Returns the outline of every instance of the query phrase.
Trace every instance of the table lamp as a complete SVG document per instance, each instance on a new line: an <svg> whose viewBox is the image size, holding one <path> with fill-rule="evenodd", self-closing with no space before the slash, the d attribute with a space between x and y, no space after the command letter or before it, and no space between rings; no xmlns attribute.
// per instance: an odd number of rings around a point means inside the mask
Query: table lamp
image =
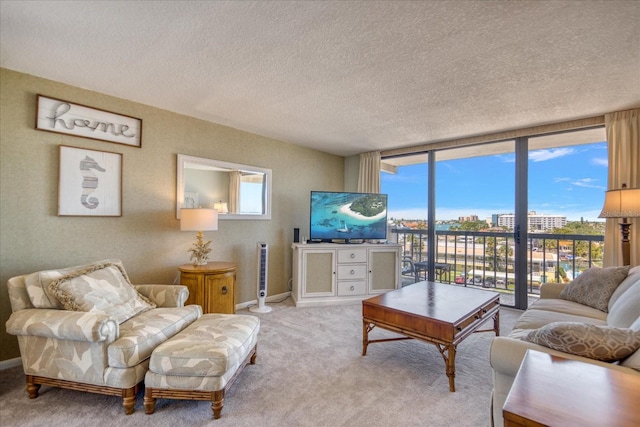
<svg viewBox="0 0 640 427"><path fill-rule="evenodd" d="M627 222L628 218L640 217L640 188L633 189L626 188L626 184L622 184L622 188L617 190L612 190L606 191L604 205L602 211L599 216L601 218L622 218L622 222L619 223L622 236L622 247L623 265L630 265L630 242L629 237L631 224Z"/></svg>
<svg viewBox="0 0 640 427"><path fill-rule="evenodd" d="M191 253L190 259L194 261L194 265L206 265L211 251L210 245L211 241L203 242L203 236L202 231L214 231L218 229L218 213L215 209L199 208L183 208L180 212L180 227L182 231L197 231L196 240L189 252Z"/></svg>
<svg viewBox="0 0 640 427"><path fill-rule="evenodd" d="M228 204L225 202L220 201L215 203L214 204L214 209L219 212L217 213L224 214L228 213Z"/></svg>

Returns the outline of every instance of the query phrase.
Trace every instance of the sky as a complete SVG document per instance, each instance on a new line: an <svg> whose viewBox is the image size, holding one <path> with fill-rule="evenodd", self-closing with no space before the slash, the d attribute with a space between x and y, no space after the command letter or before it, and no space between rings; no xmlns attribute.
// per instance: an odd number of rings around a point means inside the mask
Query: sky
<svg viewBox="0 0 640 427"><path fill-rule="evenodd" d="M598 218L603 205L607 182L608 165L606 141L597 143L529 151L528 175L529 187L528 210L541 214L566 216L568 221L605 221ZM515 154L505 154L436 162L436 220L456 220L462 216L477 215L481 221L495 214L514 213L515 189ZM400 167L397 174L383 173L381 179L381 192L389 195L388 218L405 219L427 219L427 164L420 164Z"/></svg>

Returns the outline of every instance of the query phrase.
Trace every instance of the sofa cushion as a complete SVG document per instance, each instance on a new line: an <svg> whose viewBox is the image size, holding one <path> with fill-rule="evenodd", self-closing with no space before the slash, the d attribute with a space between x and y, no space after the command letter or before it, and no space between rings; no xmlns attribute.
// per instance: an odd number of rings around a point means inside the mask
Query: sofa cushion
<svg viewBox="0 0 640 427"><path fill-rule="evenodd" d="M640 279L636 283L631 286L611 305L607 319L607 325L614 327L623 328L640 329L640 327L635 327L632 325L640 319Z"/></svg>
<svg viewBox="0 0 640 427"><path fill-rule="evenodd" d="M106 314L120 323L125 321L137 314L155 307L156 305L138 293L130 282L123 268L117 263L106 262L102 264L97 263L83 270L78 270L52 282L48 286L50 292L61 302L65 309L70 310Z"/></svg>
<svg viewBox="0 0 640 427"><path fill-rule="evenodd" d="M547 310L539 310L532 307L527 310L519 317L514 325L513 329L535 329L540 328L552 322L577 322L595 324L593 325L607 326L606 317L606 313L601 312L599 310L591 309L589 316L581 315L586 313L582 312L577 312L576 314L572 314ZM596 312L600 313L600 318L591 317Z"/></svg>
<svg viewBox="0 0 640 427"><path fill-rule="evenodd" d="M161 308L153 309L140 314L128 320L120 325L120 333L119 338L108 346L108 363L110 367L122 368L133 367L150 357L153 350L160 344L181 331L202 315L202 308L198 305L190 305L183 307Z"/></svg>
<svg viewBox="0 0 640 427"><path fill-rule="evenodd" d="M584 271L561 291L559 298L580 303L600 310L604 312L608 312L608 306L610 298L620 283L626 278L629 271L629 266L623 267L609 267L603 268L593 267Z"/></svg>
<svg viewBox="0 0 640 427"><path fill-rule="evenodd" d="M251 315L225 314L212 313L204 315L174 338L165 342L156 348L152 354L149 368L153 373L171 376L210 377L222 376L229 372L237 369L256 344L260 323L259 318Z"/></svg>
<svg viewBox="0 0 640 427"><path fill-rule="evenodd" d="M531 309L548 311L556 313L562 313L577 316L597 319L599 320L603 320L607 319L607 314L598 309L575 302L562 299L539 299L531 304L529 308Z"/></svg>
<svg viewBox="0 0 640 427"><path fill-rule="evenodd" d="M616 289L612 295L609 302L609 312L612 306L627 290L633 286L640 284L640 265L630 268L627 277L620 284Z"/></svg>
<svg viewBox="0 0 640 427"><path fill-rule="evenodd" d="M552 322L544 327L534 330L522 338L523 340L547 347L558 351L607 362L613 362L627 357L640 348L640 332L629 329L613 328L605 326L597 326L586 323L568 322Z"/></svg>
<svg viewBox="0 0 640 427"><path fill-rule="evenodd" d="M109 262L116 264L122 265L120 260L114 259L108 259L88 264L59 269L45 270L29 274L25 278L25 287L32 304L35 308L47 308L60 309L64 308L62 304L49 290L48 285L54 281L78 271L83 271L92 266L98 264L103 264Z"/></svg>

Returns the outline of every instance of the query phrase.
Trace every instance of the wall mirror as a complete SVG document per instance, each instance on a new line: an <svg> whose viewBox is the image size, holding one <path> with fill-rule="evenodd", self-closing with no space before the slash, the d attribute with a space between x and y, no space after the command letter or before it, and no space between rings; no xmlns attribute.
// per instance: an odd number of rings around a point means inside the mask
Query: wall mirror
<svg viewBox="0 0 640 427"><path fill-rule="evenodd" d="M177 190L176 217L180 219L180 209L196 207L213 208L219 211L218 219L271 219L271 169L232 163L178 154L177 159Z"/></svg>

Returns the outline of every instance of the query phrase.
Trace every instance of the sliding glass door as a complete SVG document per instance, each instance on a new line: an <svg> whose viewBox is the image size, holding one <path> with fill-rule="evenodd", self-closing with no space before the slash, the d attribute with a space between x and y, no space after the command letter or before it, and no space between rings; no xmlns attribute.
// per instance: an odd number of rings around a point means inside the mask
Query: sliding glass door
<svg viewBox="0 0 640 427"><path fill-rule="evenodd" d="M502 292L501 301L503 305L514 306L518 273L515 261L516 242L514 238L516 202L516 169L515 140L436 151L435 210L436 266L448 269L449 279L455 284L482 289ZM508 222L504 220L505 215L512 219Z"/></svg>
<svg viewBox="0 0 640 427"><path fill-rule="evenodd" d="M501 292L501 304L523 309L539 295L541 283L569 280L591 265L601 265L603 246L602 222L597 217L606 185L607 168L604 129L600 127L554 135L535 136L383 159L381 191L389 195L390 240L403 244L404 266L403 285L426 279L456 285Z"/></svg>

